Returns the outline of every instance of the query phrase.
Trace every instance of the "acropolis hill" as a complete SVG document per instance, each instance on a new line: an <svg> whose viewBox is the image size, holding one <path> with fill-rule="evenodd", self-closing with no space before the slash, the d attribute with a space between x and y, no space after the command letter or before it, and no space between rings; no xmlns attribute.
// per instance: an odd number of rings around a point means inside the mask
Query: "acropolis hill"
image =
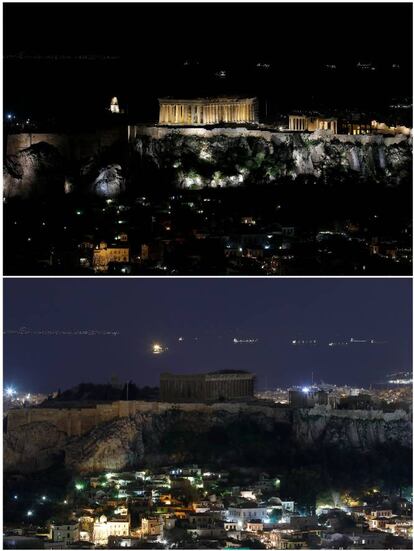
<svg viewBox="0 0 414 551"><path fill-rule="evenodd" d="M178 403L131 401L120 401L87 407L79 406L50 408L44 407L11 410L8 414L4 446L5 471L30 472L43 469L62 462L68 467L77 471L118 470L137 465L174 464L178 457L184 457L189 461L200 460L199 455L213 433L223 430L251 431L276 452L282 446L317 447L334 446L360 453L368 451L379 445L394 445L409 448L411 440L411 416L403 411L388 413L373 410L365 411L331 410L322 406L309 409L283 408L255 400L251 403ZM186 442L183 450L180 443ZM233 454L230 448L226 453Z"/></svg>
<svg viewBox="0 0 414 551"><path fill-rule="evenodd" d="M67 193L81 189L93 195L115 197L125 191L137 192L144 183L152 182L152 186L159 186L158 182L167 180L172 187L194 189L235 187L250 183L272 184L284 179L311 178L324 182L338 182L344 179L369 179L375 182L382 182L388 186L397 184L411 175L412 137L403 135L389 136L372 134L362 135L334 134L330 131L320 130L313 132L285 132L241 126L233 127L192 127L144 126L119 127L82 135L62 134L17 134L8 136L4 172L4 196L9 197L25 197L55 193Z"/></svg>

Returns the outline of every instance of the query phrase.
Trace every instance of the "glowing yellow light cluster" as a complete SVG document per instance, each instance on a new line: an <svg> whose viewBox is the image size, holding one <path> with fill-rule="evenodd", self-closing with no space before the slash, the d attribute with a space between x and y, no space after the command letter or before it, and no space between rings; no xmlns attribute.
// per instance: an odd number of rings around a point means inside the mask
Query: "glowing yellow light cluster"
<svg viewBox="0 0 414 551"><path fill-rule="evenodd" d="M157 342L152 344L152 353L158 355L163 353L166 352L167 349L168 348L163 345Z"/></svg>

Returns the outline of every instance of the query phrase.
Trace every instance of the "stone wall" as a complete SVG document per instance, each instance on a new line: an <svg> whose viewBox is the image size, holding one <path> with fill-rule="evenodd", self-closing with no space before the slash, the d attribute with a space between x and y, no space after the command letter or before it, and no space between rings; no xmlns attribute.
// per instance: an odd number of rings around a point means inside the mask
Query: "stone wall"
<svg viewBox="0 0 414 551"><path fill-rule="evenodd" d="M98 404L94 407L64 408L23 408L9 410L7 417L7 432L11 433L28 424L46 422L52 424L59 430L71 437L83 435L102 423L118 419L133 417L138 414L163 414L170 411L177 411L191 413L214 414L220 412L235 414L260 414L280 422L291 422L291 410L287 408L280 408L267 404L239 402L217 403L208 404L202 403L179 403L136 401L116 401L108 404ZM303 419L311 419L315 417L333 418L366 421L382 421L387 422L400 421L411 422L411 415L401 410L390 413L374 410L334 410L320 405L314 408L297 410Z"/></svg>
<svg viewBox="0 0 414 551"><path fill-rule="evenodd" d="M97 130L96 132L68 134L69 133L25 133L9 134L7 137L7 155L15 155L35 144L43 142L53 146L57 149L64 158L72 160L79 160L89 157L119 141L123 141L127 142L128 134L127 126L121 126L110 129Z"/></svg>
<svg viewBox="0 0 414 551"><path fill-rule="evenodd" d="M192 136L203 138L213 138L220 136L231 138L250 137L263 139L270 142L273 139L280 143L291 140L292 132L273 132L269 130L253 129L248 129L244 127L230 128L211 128L213 129L192 127L182 128L172 128L157 126L135 125L128 126L128 137L130 141L140 136L146 136L156 139L163 139L171 135ZM330 131L318 130L312 133L302 133L310 140L319 140L323 138L327 141L336 140L343 143L349 143L366 145L373 143L383 143L387 146L400 143L408 138L402 134L388 137L379 134L361 135L334 134ZM296 131L293 135L301 135L301 133Z"/></svg>
<svg viewBox="0 0 414 551"><path fill-rule="evenodd" d="M129 125L87 133L68 134L64 133L26 133L8 134L7 139L7 155L15 155L34 144L44 142L57 148L64 158L76 160L91 156L103 149L112 145L118 141L132 141L139 136L148 136L155 139L163 139L171 135L192 136L204 138L213 138L221 135L230 138L250 137L263 139L270 142L273 138L281 142L289 140L292 133L286 132L273 132L268 130L254 129L248 129L243 127L231 128L215 128L209 129L201 127L173 128L143 125ZM311 134L305 134L310 139L319 139L323 138L329 141L334 139L344 143L359 143L365 145L371 143L383 143L387 146L400 143L408 137L401 135L386 137L379 135L353 135L333 134L329 131L317 131Z"/></svg>
<svg viewBox="0 0 414 551"><path fill-rule="evenodd" d="M132 401L118 401L107 404L98 404L94 407L76 408L29 408L13 409L8 412L7 419L7 432L12 433L27 424L46 422L52 424L59 430L71 437L83 435L102 423L118 419L134 416L139 413L162 414L169 411L196 412L208 414L222 411L235 414L246 413L258 413L275 419L281 422L288 422L289 417L287 409L277 408L266 405L254 404L249 404L241 402L235 403L216 403L212 404L194 403L179 403Z"/></svg>

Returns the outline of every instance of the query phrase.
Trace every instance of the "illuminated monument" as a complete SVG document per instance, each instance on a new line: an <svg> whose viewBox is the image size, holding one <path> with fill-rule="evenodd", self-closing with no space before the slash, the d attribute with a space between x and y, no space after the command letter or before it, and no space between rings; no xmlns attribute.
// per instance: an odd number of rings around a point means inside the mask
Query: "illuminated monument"
<svg viewBox="0 0 414 551"><path fill-rule="evenodd" d="M119 103L117 97L113 97L111 101L109 110L113 113L120 113Z"/></svg>
<svg viewBox="0 0 414 551"><path fill-rule="evenodd" d="M235 370L225 370L203 374L193 374L189 375L179 374L162 373L160 377L160 400L163 402L201 402L205 401L244 400L252 399L254 396L254 386L255 376L251 373Z"/></svg>
<svg viewBox="0 0 414 551"><path fill-rule="evenodd" d="M201 126L214 125L225 123L234 124L258 123L257 108L257 98L220 97L218 98L201 98L186 100L163 98L159 99L159 125Z"/></svg>

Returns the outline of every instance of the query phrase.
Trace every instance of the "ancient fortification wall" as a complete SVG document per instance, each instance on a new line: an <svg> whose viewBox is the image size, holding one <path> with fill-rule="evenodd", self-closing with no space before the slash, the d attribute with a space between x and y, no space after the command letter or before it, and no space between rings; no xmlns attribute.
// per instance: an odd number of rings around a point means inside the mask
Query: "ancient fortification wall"
<svg viewBox="0 0 414 551"><path fill-rule="evenodd" d="M220 411L231 413L259 413L270 417L282 422L289 422L289 413L287 409L271 407L272 406L251 405L244 403L216 403L212 404L194 403L177 403L132 401L117 401L109 404L99 404L94 407L84 408L25 408L9 410L7 418L7 432L11 433L26 424L40 422L47 422L52 424L69 436L79 436L85 434L99 424L113 420L133 416L140 413L161 414L168 411L199 412L208 414Z"/></svg>
<svg viewBox="0 0 414 551"><path fill-rule="evenodd" d="M142 125L127 125L109 129L86 133L69 134L61 133L25 133L11 134L7 136L7 155L16 155L22 150L41 142L45 142L57 148L63 157L72 160L78 160L89 157L119 141L131 141L140 136L146 136L156 139L163 139L171 135L192 136L203 138L213 138L219 136L233 138L248 137L259 138L269 141L283 142L292 138L292 132L273 132L268 130L248 129L243 127L231 128L214 128L210 129L199 127L176 128ZM380 135L343 135L319 130L312 134L305 133L309 140L322 138L328 141L334 139L344 143L383 143L388 146L408 139L403 135L388 137ZM301 134L297 132L293 134Z"/></svg>
<svg viewBox="0 0 414 551"><path fill-rule="evenodd" d="M7 155L16 155L22 150L40 142L44 142L57 148L63 157L73 160L77 160L94 155L101 150L112 145L121 140L127 141L128 135L128 131L126 126L86 133L69 134L63 133L25 133L11 134L7 136Z"/></svg>
<svg viewBox="0 0 414 551"><path fill-rule="evenodd" d="M273 132L269 130L252 129L248 129L244 127L230 128L211 128L213 129L195 127L177 128L158 126L133 125L128 127L128 136L130 141L137 137L146 136L156 139L163 139L169 136L175 135L188 136L194 136L202 138L214 138L218 136L223 136L231 138L250 137L259 138L269 141L283 142L291 139L292 135L300 135L307 136L309 140L321 140L322 137L325 141L337 140L343 143L351 143L355 144L359 143L365 145L371 143L383 143L387 146L400 143L407 140L407 136L401 135L387 137L379 134L361 135L334 134L330 131L318 130L313 133L287 132Z"/></svg>
<svg viewBox="0 0 414 551"><path fill-rule="evenodd" d="M171 411L178 411L194 413L214 414L218 412L223 412L237 414L260 414L280 422L291 423L291 410L287 408L280 408L269 405L261 405L257 403L229 402L208 404L204 403L179 403L132 401L117 401L106 404L98 404L94 407L74 408L25 408L9 410L7 421L7 432L10 433L29 423L44 422L50 423L69 436L80 436L88 432L101 423L142 414L161 414ZM387 422L401 420L410 421L411 415L401 410L391 413L374 410L355 410L351 411L339 410L333 410L322 407L299 410L302 417L311 419L315 417L331 417L352 420L381 420Z"/></svg>

